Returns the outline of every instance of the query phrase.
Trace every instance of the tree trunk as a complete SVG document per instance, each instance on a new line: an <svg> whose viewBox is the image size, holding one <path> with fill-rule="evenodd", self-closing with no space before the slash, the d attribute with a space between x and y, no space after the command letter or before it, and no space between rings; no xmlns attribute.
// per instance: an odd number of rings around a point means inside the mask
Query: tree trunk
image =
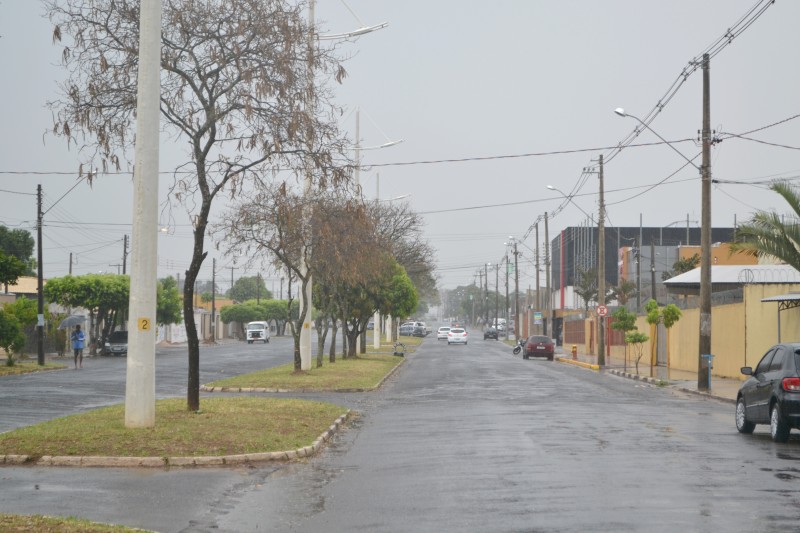
<svg viewBox="0 0 800 533"><path fill-rule="evenodd" d="M331 341L329 352L329 362L333 364L336 360L336 343L338 328L337 321L334 317L332 320L333 324L332 326Z"/></svg>

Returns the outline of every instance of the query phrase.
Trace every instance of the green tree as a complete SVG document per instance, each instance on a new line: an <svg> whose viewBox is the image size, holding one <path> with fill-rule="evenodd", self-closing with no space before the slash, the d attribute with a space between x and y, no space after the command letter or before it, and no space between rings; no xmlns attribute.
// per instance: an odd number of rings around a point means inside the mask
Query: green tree
<svg viewBox="0 0 800 533"><path fill-rule="evenodd" d="M634 282L630 281L625 278L621 278L620 283L616 286L612 287L610 293L611 299L616 300L621 305L626 305L636 294L636 285Z"/></svg>
<svg viewBox="0 0 800 533"><path fill-rule="evenodd" d="M27 271L26 265L16 257L0 251L0 284L4 285L7 292L8 284L15 284L20 276L23 276Z"/></svg>
<svg viewBox="0 0 800 533"><path fill-rule="evenodd" d="M637 315L623 307L620 307L611 315L613 320L610 326L613 329L623 331L625 335L625 361L627 361L628 349L627 334L638 329L636 323Z"/></svg>
<svg viewBox="0 0 800 533"><path fill-rule="evenodd" d="M7 227L0 225L0 252L8 256L12 256L16 258L25 265L25 270L21 275L34 275L35 261L33 257L34 246L35 242L31 234L27 230L19 229L9 230Z"/></svg>
<svg viewBox="0 0 800 533"><path fill-rule="evenodd" d="M227 296L236 302L240 303L251 299L258 300L269 300L273 298L272 293L266 288L266 284L261 276L248 276L237 279L232 288L227 292Z"/></svg>
<svg viewBox="0 0 800 533"><path fill-rule="evenodd" d="M584 307L585 315L588 315L588 310L592 301L596 302L598 298L598 289L597 287L598 273L596 268L590 268L587 270L578 272L578 279L574 290L577 295L581 297L584 303Z"/></svg>
<svg viewBox="0 0 800 533"><path fill-rule="evenodd" d="M156 319L158 324L163 325L179 323L182 318L182 307L181 296L175 279L171 277L167 277L159 280L157 287L157 300Z"/></svg>
<svg viewBox="0 0 800 533"><path fill-rule="evenodd" d="M636 370L637 375L639 372L639 363L643 355L643 343L648 341L649 337L645 334L637 330L634 330L626 333L625 337L626 345L633 347Z"/></svg>
<svg viewBox="0 0 800 533"><path fill-rule="evenodd" d="M788 182L776 182L769 186L771 190L779 194L789 206L791 212L788 217L773 211L759 211L747 222L741 225L736 231L736 240L731 246L731 252L740 252L752 256L769 256L780 260L800 271L800 221L800 189Z"/></svg>
<svg viewBox="0 0 800 533"><path fill-rule="evenodd" d="M21 351L25 343L25 337L22 332L20 324L16 317L0 308L0 345L5 351L7 356L6 365L12 367L15 363L13 354Z"/></svg>
<svg viewBox="0 0 800 533"><path fill-rule="evenodd" d="M677 275L693 270L699 266L701 258L699 254L695 253L691 257L678 259L672 266L672 272L666 272L662 273L662 280L666 280Z"/></svg>

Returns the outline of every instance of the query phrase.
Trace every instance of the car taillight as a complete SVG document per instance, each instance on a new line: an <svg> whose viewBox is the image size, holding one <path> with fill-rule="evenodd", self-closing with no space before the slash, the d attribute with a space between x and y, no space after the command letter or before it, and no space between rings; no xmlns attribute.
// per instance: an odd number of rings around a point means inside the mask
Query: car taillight
<svg viewBox="0 0 800 533"><path fill-rule="evenodd" d="M792 392L800 392L800 377L792 377L788 378L784 378L782 382L782 386L785 391Z"/></svg>
<svg viewBox="0 0 800 533"><path fill-rule="evenodd" d="M783 390L791 392L800 392L800 377L792 377L790 378L784 378L782 382Z"/></svg>

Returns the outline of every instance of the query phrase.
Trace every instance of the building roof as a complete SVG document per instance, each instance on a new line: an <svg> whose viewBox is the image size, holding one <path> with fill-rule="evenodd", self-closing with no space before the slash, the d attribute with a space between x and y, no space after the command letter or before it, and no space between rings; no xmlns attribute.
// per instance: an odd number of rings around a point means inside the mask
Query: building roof
<svg viewBox="0 0 800 533"><path fill-rule="evenodd" d="M800 271L789 265L719 265L711 267L711 274L712 292L725 290L748 284L785 284L800 283ZM699 292L700 283L700 267L691 271L678 275L663 282L670 293L690 294Z"/></svg>
<svg viewBox="0 0 800 533"><path fill-rule="evenodd" d="M36 277L21 276L18 279L16 284L8 284L8 293L21 294L38 294L38 280ZM0 292L5 292L4 287L0 285Z"/></svg>

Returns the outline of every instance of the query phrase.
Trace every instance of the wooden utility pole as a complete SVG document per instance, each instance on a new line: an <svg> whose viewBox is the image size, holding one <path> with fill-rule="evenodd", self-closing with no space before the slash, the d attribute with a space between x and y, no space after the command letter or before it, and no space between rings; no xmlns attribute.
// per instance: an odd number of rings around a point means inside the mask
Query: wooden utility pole
<svg viewBox="0 0 800 533"><path fill-rule="evenodd" d="M45 364L44 343L44 307L43 284L43 256L42 233L42 220L43 216L42 209L42 188L40 183L37 187L37 307L38 318L37 329L37 363L42 366Z"/></svg>
<svg viewBox="0 0 800 533"><path fill-rule="evenodd" d="M604 223L605 219L604 190L603 157L602 153L599 157L599 207L598 230L598 295L597 299L598 303L598 307L605 306L605 229ZM598 366L605 366L606 347L605 334L605 317L598 314Z"/></svg>
<svg viewBox="0 0 800 533"><path fill-rule="evenodd" d="M708 391L709 387L710 370L703 362L703 355L711 355L711 335L712 331L711 314L711 177L710 146L711 142L710 119L710 63L709 54L705 53L703 57L702 69L703 73L703 98L702 141L702 159L701 176L702 188L701 203L701 260L700 293L699 347L698 360L698 390Z"/></svg>

